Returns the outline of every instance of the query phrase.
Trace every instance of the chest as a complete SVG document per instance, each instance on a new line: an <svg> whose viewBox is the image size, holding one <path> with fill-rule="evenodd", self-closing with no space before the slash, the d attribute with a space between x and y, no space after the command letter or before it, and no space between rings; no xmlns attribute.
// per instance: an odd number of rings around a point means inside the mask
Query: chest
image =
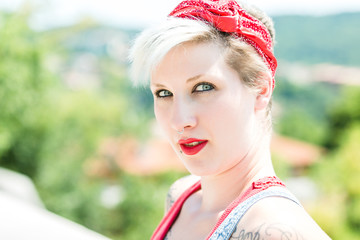
<svg viewBox="0 0 360 240"><path fill-rule="evenodd" d="M194 215L190 214L181 213L168 232L165 239L168 240L184 240L182 239L191 240L195 240L206 239L212 230L215 226L221 214L222 213L207 213Z"/></svg>
<svg viewBox="0 0 360 240"><path fill-rule="evenodd" d="M224 211L223 210L210 212L200 212L196 207L195 209L190 207L185 204L175 221L168 232L165 239L168 240L185 240L183 239L190 240L195 240L206 239L210 233L216 225Z"/></svg>

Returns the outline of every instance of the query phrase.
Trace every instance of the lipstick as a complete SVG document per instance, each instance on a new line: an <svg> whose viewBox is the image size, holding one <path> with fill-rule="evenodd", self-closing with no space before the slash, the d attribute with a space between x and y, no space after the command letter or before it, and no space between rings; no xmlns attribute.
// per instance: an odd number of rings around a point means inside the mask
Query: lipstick
<svg viewBox="0 0 360 240"><path fill-rule="evenodd" d="M208 141L206 140L199 139L193 138L189 138L187 139L182 139L178 141L179 144L183 152L187 155L194 155L201 151L206 145Z"/></svg>

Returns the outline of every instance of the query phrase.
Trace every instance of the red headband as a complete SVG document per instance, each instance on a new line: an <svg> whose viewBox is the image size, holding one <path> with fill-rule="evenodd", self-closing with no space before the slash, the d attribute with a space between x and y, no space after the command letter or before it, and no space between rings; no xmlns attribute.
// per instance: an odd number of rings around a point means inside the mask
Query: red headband
<svg viewBox="0 0 360 240"><path fill-rule="evenodd" d="M211 24L220 31L234 34L240 39L254 47L272 72L273 86L274 88L274 78L277 65L277 61L273 53L273 46L270 33L262 22L245 12L245 10L240 7L236 1L232 0L185 0L178 5L169 15L175 17L206 21Z"/></svg>

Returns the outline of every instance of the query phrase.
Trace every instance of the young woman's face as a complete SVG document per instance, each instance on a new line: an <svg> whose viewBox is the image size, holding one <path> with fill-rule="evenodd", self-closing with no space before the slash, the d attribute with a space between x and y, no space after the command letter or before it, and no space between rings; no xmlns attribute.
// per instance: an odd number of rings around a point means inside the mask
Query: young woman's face
<svg viewBox="0 0 360 240"><path fill-rule="evenodd" d="M151 82L151 90L154 96L154 108L156 119L164 131L170 143L189 171L193 174L201 176L217 175L233 167L242 161L254 144L257 126L255 105L256 101L256 95L243 85L236 72L225 63L222 55L223 49L212 43L200 44L188 43L173 48L162 60L153 72ZM183 133L179 134L183 129Z"/></svg>

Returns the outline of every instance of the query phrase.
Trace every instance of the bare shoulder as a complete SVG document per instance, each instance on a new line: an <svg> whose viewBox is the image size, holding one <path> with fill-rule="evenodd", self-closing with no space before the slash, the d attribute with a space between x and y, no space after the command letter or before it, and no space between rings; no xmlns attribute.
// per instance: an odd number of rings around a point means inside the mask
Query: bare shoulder
<svg viewBox="0 0 360 240"><path fill-rule="evenodd" d="M190 187L198 181L200 180L200 177L199 177L192 175L188 175L177 180L172 184L168 192L166 202L165 211L167 212L173 204L180 196L183 193Z"/></svg>
<svg viewBox="0 0 360 240"><path fill-rule="evenodd" d="M292 240L326 240L330 239L326 234L307 213L303 208L290 200L279 197L270 197L262 200L257 203L247 212L239 223L235 231L232 236L232 240L238 239L277 240L283 239Z"/></svg>

